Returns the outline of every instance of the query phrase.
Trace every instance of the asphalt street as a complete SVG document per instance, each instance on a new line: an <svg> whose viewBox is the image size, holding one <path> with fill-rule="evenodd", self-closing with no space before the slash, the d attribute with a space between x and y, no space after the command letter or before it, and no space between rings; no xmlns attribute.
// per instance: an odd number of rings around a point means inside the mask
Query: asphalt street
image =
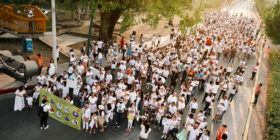
<svg viewBox="0 0 280 140"><path fill-rule="evenodd" d="M130 133L125 131L127 121L125 118L120 127L118 129L114 123L111 124L106 128L104 133L96 132L98 133L94 135L90 135L72 128L50 118L49 120L50 128L47 130L40 130L39 119L37 115L37 110L35 106L33 110L26 109L21 112L13 112L14 100L14 92L9 94L0 96L0 106L1 110L0 121L0 139L7 140L36 140L40 139L43 140L48 139L69 140L74 139L85 140L89 139L106 140L134 140L138 139L140 131L140 127L137 123ZM255 58L248 60L248 67L244 75L244 81L243 85L239 88L239 92L237 94L234 98L223 118L222 122L218 123L212 122L216 109L208 118L208 124L207 128L211 131L211 137L213 140L216 136L216 132L219 127L224 123L228 125L229 135L229 140L239 140L242 138L242 134L244 130L247 117L248 113L248 108L251 97L253 89L253 85L254 81L250 80L252 67L256 62ZM162 132L162 128L156 128L152 127L152 131L149 136L149 139L156 140L160 139ZM245 8L242 10L250 10L251 3L245 3L239 0L239 4L235 1L233 7L229 7L229 9L236 9L236 7ZM198 92L193 96L198 99L199 106L198 110L204 108L201 102L204 95L202 92ZM234 69L233 71L234 73L240 61L236 58L233 64ZM219 64L227 67L228 63L221 57ZM185 122L184 121L188 112L186 107L183 117L181 122ZM176 92L180 86L177 81ZM249 4L249 6L241 6L239 5Z"/></svg>

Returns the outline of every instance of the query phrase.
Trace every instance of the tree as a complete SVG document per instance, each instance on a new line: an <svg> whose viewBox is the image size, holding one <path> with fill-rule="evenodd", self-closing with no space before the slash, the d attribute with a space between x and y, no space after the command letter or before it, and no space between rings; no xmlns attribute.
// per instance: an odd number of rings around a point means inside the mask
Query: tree
<svg viewBox="0 0 280 140"><path fill-rule="evenodd" d="M268 37L270 37L273 41L275 43L279 44L280 42L280 3L278 0L278 2L274 4L275 5L267 9L264 20L265 24L265 31Z"/></svg>
<svg viewBox="0 0 280 140"><path fill-rule="evenodd" d="M100 17L99 37L104 40L111 40L113 37L113 32L116 24L120 19L120 26L121 24L120 32L122 33L129 27L133 25L137 24L141 22L146 23L153 27L157 27L156 26L162 18L172 19L173 16L177 15L181 15L185 9L187 4L188 6L189 0L98 0L97 4L94 0L59 0L60 3L67 3L75 1L87 1L89 6L91 9L95 8L99 9Z"/></svg>

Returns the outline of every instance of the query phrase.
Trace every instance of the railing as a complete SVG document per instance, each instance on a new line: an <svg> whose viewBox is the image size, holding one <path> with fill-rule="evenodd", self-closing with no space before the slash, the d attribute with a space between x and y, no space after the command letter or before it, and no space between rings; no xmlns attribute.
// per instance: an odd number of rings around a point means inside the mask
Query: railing
<svg viewBox="0 0 280 140"><path fill-rule="evenodd" d="M20 5L19 7L24 10L22 12L21 10L21 15L16 14L15 5L12 5L6 6L2 4L0 4L0 26L1 28L5 28L16 32L20 34L36 34L46 32L46 22L49 21L48 17L43 14L37 6L27 5ZM27 17L28 12L31 8L33 11L34 17L30 18Z"/></svg>

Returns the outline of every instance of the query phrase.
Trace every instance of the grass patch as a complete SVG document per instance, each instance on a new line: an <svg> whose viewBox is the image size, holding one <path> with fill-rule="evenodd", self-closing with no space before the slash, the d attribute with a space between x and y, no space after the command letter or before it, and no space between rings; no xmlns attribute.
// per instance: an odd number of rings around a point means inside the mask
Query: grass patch
<svg viewBox="0 0 280 140"><path fill-rule="evenodd" d="M280 85L280 53L278 52L273 52L270 54L271 70L268 83L268 91L267 108L266 127L266 139L272 140L276 140L280 138Z"/></svg>

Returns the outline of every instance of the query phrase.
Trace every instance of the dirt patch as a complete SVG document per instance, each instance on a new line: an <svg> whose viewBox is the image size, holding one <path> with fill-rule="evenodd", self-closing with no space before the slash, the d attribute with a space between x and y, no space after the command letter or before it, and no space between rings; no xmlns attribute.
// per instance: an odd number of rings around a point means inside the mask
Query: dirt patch
<svg viewBox="0 0 280 140"><path fill-rule="evenodd" d="M0 41L0 50L9 50L14 55L22 55L23 57L28 56L30 59L35 61L36 59L37 54L40 53L43 57L43 61L44 67L47 67L49 64L49 62L52 57L52 48L48 46L39 40L37 39L33 39L33 53L23 54L19 54L20 51L21 53L22 48L21 43L21 39L17 38L11 39L5 39L1 38ZM60 53L60 55L58 64L64 63L68 62L69 58L64 55Z"/></svg>

